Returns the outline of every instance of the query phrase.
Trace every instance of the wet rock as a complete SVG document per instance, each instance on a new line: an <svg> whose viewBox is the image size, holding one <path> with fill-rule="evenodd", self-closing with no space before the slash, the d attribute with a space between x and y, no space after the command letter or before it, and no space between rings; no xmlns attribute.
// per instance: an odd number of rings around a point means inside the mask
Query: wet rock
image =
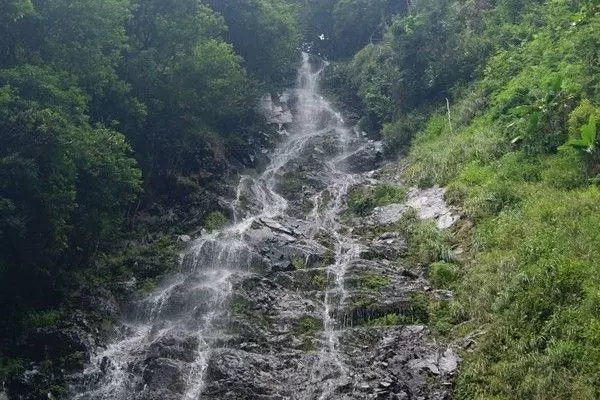
<svg viewBox="0 0 600 400"><path fill-rule="evenodd" d="M165 389L178 393L183 393L185 386L181 366L172 360L163 358L159 358L151 361L146 365L143 376L144 383L151 389Z"/></svg>
<svg viewBox="0 0 600 400"><path fill-rule="evenodd" d="M162 359L179 360L187 362L193 362L196 356L195 351L198 346L198 340L194 337L186 337L185 333L181 332L175 332L171 335L162 337L150 345L148 352L148 359Z"/></svg>
<svg viewBox="0 0 600 400"><path fill-rule="evenodd" d="M280 125L289 124L293 122L293 115L287 107L286 98L275 98L269 94L262 97L260 104L260 111L264 114L266 119L268 123Z"/></svg>
<svg viewBox="0 0 600 400"><path fill-rule="evenodd" d="M401 392L397 393L394 393L392 397L392 400L407 400L409 397L407 393L405 392Z"/></svg>
<svg viewBox="0 0 600 400"><path fill-rule="evenodd" d="M38 400L44 397L44 390L52 384L56 378L44 372L42 372L40 368L34 365L19 375L11 378L7 383L8 392L4 392L8 398L27 400Z"/></svg>
<svg viewBox="0 0 600 400"><path fill-rule="evenodd" d="M291 229L282 225L282 224L274 220L266 218L262 218L258 220L262 223L262 224L270 229L280 233L283 233L287 235L294 236L298 234Z"/></svg>
<svg viewBox="0 0 600 400"><path fill-rule="evenodd" d="M74 297L74 301L79 310L100 318L116 319L120 312L119 304L112 293L106 289L99 287L84 287L75 293Z"/></svg>
<svg viewBox="0 0 600 400"><path fill-rule="evenodd" d="M320 96L302 91L314 85L305 74L302 89L287 94L287 99L266 98L268 119L285 130L288 121L286 113L310 112L308 124L322 130L291 136L274 156L266 176L242 178L232 202L237 222L251 216L253 222L199 238L185 254L181 271L151 294L136 302L135 323L117 344L95 359L98 372L86 375L100 387L126 377L123 391L116 400L174 400L182 397L210 400L284 400L446 399L451 389L448 385L456 359L449 353L443 355L423 325L404 325L408 321L418 321L412 295L423 292L426 280L403 267L404 239L391 230L375 238L351 227L340 214L349 188L360 184L373 185L377 175L373 171L381 164L381 144L360 137L346 138L347 129L340 129L341 120L327 103L314 110ZM363 224L387 224L395 222L409 206L398 204L380 208ZM441 218L444 213L427 214L439 196L439 192L425 194L421 203L413 199L413 206L421 207L426 218ZM207 367L201 373L196 371L199 364ZM191 396L190 387L201 392ZM99 398L93 395L82 400Z"/></svg>
<svg viewBox="0 0 600 400"><path fill-rule="evenodd" d="M191 241L192 240L191 236L187 235L178 235L177 237L178 241L182 242L183 243L187 243Z"/></svg>
<svg viewBox="0 0 600 400"><path fill-rule="evenodd" d="M372 171L376 169L380 166L383 159L383 147L381 142L370 141L338 162L338 166L342 167L352 173L360 173Z"/></svg>
<svg viewBox="0 0 600 400"><path fill-rule="evenodd" d="M26 350L31 360L42 361L45 359L53 359L72 356L74 353L83 354L82 363L88 355L96 347L96 342L91 332L92 328L84 315L80 313L75 313L73 317L66 321L53 325L36 328L29 332L26 338ZM83 366L80 364L72 366L76 368Z"/></svg>
<svg viewBox="0 0 600 400"><path fill-rule="evenodd" d="M302 374L308 372L302 370L303 364L297 360L291 363L285 363L281 353L278 357L228 350L215 352L211 358L206 372L209 384L203 394L203 399L238 399L242 398L255 399L295 399L299 388L304 382Z"/></svg>
<svg viewBox="0 0 600 400"><path fill-rule="evenodd" d="M369 260L377 259L388 260L396 260L400 255L404 254L407 248L406 241L402 238L388 236L389 234L373 240L360 254L361 258Z"/></svg>

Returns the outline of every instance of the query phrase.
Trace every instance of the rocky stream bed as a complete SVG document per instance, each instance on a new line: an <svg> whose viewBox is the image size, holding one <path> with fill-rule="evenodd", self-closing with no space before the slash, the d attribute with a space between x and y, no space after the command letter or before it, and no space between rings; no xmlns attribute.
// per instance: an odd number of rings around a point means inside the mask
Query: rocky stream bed
<svg viewBox="0 0 600 400"><path fill-rule="evenodd" d="M414 295L431 290L423 272L407 264L405 239L391 226L407 209L415 208L421 218L436 220L440 230L451 226L458 218L443 204L444 189L409 190L405 201L377 207L364 218L348 215L348 195L356 186L372 187L383 181L399 185L397 175L385 168L380 144L351 128L318 92L318 77L324 65L305 56L296 88L285 94L276 105L266 101L272 123L278 124L285 137L262 174L242 176L231 203L233 222L225 228L193 239L181 257L181 268L150 294L132 303L108 343L88 343L93 350L84 372L70 376L69 398L82 400L281 399L451 399L452 379L460 360L452 348L440 347L419 318Z"/></svg>

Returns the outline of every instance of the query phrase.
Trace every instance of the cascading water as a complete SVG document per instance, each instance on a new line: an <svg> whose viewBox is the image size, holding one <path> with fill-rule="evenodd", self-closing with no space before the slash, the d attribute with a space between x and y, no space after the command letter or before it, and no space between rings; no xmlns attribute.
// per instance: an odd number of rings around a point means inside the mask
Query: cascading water
<svg viewBox="0 0 600 400"><path fill-rule="evenodd" d="M262 174L241 176L233 204L233 225L198 238L183 255L180 270L153 293L133 305L135 311L126 323L122 337L95 355L81 378L72 385L72 400L281 399L313 400L341 398L338 389L351 386L356 378L346 360L342 339L348 316L345 307L348 297L345 279L347 271L359 258L361 245L340 221L345 198L351 188L368 180L366 174L346 172L346 160L367 142L345 126L343 119L318 92L318 78L325 65L315 68L308 54L303 54L303 63L299 70L297 88L286 94L294 116L288 135L270 157L270 163ZM346 389L345 398L367 398L365 394ZM304 288L300 282L306 274L312 274L312 287ZM329 251L315 238L328 237ZM322 327L317 329L311 321L320 321ZM304 178L301 185L296 182L300 173ZM325 273L324 284L318 273Z"/></svg>

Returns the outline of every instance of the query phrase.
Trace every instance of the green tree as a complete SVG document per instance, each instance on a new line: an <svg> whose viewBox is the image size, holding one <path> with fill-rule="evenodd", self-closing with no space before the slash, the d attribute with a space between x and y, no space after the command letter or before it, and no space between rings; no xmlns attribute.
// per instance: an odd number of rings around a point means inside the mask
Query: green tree
<svg viewBox="0 0 600 400"><path fill-rule="evenodd" d="M74 261L88 258L100 244L105 244L120 228L125 208L138 193L140 174L122 135L105 128L92 126L86 113L88 97L76 86L76 79L67 73L55 71L51 68L25 65L0 72L0 247L2 270L0 279L4 300L0 304L24 307L33 304L51 304L55 301L53 285L59 274L74 266Z"/></svg>
<svg viewBox="0 0 600 400"><path fill-rule="evenodd" d="M232 43L236 51L244 58L246 67L253 76L267 84L269 88L277 89L286 84L293 78L299 58L300 36L297 20L297 10L288 3L277 0L207 0L213 9L223 15L229 28L225 37L228 41Z"/></svg>

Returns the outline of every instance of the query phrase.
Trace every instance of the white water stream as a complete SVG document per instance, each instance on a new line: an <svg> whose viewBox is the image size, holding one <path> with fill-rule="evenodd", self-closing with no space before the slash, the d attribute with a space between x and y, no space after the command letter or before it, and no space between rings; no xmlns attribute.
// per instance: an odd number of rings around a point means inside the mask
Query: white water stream
<svg viewBox="0 0 600 400"><path fill-rule="evenodd" d="M317 350L316 362L311 369L312 386L303 397L307 399L333 399L335 389L349 379L340 342L340 332L344 324L337 312L343 305L347 296L344 280L347 267L358 257L359 245L344 233L339 221L344 198L349 190L364 177L343 172L343 158L348 155L351 142L356 141L351 130L346 127L342 118L318 92L318 78L323 68L314 68L305 53L298 75L298 84L293 94L297 100L293 126L289 135L273 153L264 172L258 176L244 176L240 179L236 198L232 203L234 223L230 226L197 239L182 256L181 270L152 293L134 305L135 315L126 322L127 332L119 339L97 353L84 373L84 382L75 389L72 398L78 400L124 400L144 398L144 394L149 388L142 384L147 358L151 348L173 342L184 343L193 350L193 359L176 358L160 361L186 372L182 398L192 400L201 399L206 383L206 371L216 344L227 333L225 328L234 281L251 273L256 256L244 238L255 222L264 219L275 220L286 217L289 202L276 191L283 169L296 160L312 145L315 137L332 135L342 150L325 163L328 188L313 196L314 210L306 217L314 233L320 230L328 231L335 241L335 262L327 268L328 286L324 294L322 314L325 340Z"/></svg>

